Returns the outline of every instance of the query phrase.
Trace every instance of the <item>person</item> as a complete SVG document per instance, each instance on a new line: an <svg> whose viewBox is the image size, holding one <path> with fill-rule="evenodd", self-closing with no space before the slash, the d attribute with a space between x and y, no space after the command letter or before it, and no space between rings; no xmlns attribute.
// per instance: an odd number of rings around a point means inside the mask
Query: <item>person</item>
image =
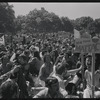
<svg viewBox="0 0 100 100"><path fill-rule="evenodd" d="M86 87L84 91L83 98L91 98L92 96L92 89L96 90L94 91L94 95L95 99L96 97L100 97L100 92L98 83L99 85L100 83L99 78L97 73L99 72L97 71L95 71L94 78L94 86L92 86L92 72L91 68L92 64L92 55L90 54L88 54L86 58L86 62L87 70L85 70L85 77L86 83ZM98 90L99 90L99 91L98 92Z"/></svg>
<svg viewBox="0 0 100 100"><path fill-rule="evenodd" d="M38 76L40 80L45 82L46 78L50 76L49 75L53 72L53 65L51 61L50 54L48 53L47 52L44 56L44 64L42 65L40 69L39 76Z"/></svg>
<svg viewBox="0 0 100 100"><path fill-rule="evenodd" d="M55 67L55 71L54 71L49 75L57 78L59 82L59 86L64 89L65 89L65 88L68 83L72 78L70 77L69 76L73 74L73 75L82 69L82 66L80 66L80 67L76 69L68 70L63 62L63 59L62 61L59 65L59 62ZM66 79L64 78L67 77Z"/></svg>
<svg viewBox="0 0 100 100"><path fill-rule="evenodd" d="M27 48L24 52L24 54L27 58L27 63L29 61L30 57L30 52Z"/></svg>
<svg viewBox="0 0 100 100"><path fill-rule="evenodd" d="M46 88L45 89L41 91L32 98L66 98L67 97L67 93L63 88L62 90L59 86L59 83L57 79L57 78L50 76L45 80Z"/></svg>
<svg viewBox="0 0 100 100"><path fill-rule="evenodd" d="M96 98L100 98L100 65L99 63L99 67L95 72L95 79L94 77L95 83L95 94L94 94Z"/></svg>
<svg viewBox="0 0 100 100"><path fill-rule="evenodd" d="M1 84L0 89L0 98L6 99L15 98L19 98L19 89L18 84L14 81L10 79L7 79L6 81Z"/></svg>
<svg viewBox="0 0 100 100"><path fill-rule="evenodd" d="M42 66L43 62L40 56L38 51L34 51L34 57L33 58L28 61L30 62L28 62L30 67L30 71L32 75L37 76L39 75L40 67Z"/></svg>
<svg viewBox="0 0 100 100"><path fill-rule="evenodd" d="M72 79L72 80L69 81L65 88L65 89L68 93L70 95L77 95L77 89L80 85L82 81L82 76L81 72L77 72Z"/></svg>
<svg viewBox="0 0 100 100"><path fill-rule="evenodd" d="M10 69L9 64L7 69L7 64L9 61L9 59L7 55L6 54L1 58L2 68L3 74L7 73L11 68Z"/></svg>
<svg viewBox="0 0 100 100"><path fill-rule="evenodd" d="M22 54L19 55L15 63L14 67L11 72L13 72L14 69L16 71L12 77L15 78L17 77L17 84L18 84L20 91L20 96L19 96L20 98L26 98L30 96L28 95L28 91L27 91L27 84L26 84L25 69L27 69L25 68L27 63L27 59L26 56ZM17 70L17 71L16 70Z"/></svg>

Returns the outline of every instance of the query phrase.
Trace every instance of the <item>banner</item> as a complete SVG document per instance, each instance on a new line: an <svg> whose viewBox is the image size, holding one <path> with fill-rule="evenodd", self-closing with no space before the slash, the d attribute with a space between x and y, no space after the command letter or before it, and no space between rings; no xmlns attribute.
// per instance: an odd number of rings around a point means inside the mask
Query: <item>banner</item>
<svg viewBox="0 0 100 100"><path fill-rule="evenodd" d="M85 32L81 34L81 38L91 38L91 35L87 32Z"/></svg>
<svg viewBox="0 0 100 100"><path fill-rule="evenodd" d="M4 34L0 33L0 44L5 45L5 41Z"/></svg>
<svg viewBox="0 0 100 100"><path fill-rule="evenodd" d="M75 52L82 53L100 53L100 39L90 39L86 38L88 39L84 38L80 38L82 39L76 39L75 42Z"/></svg>
<svg viewBox="0 0 100 100"><path fill-rule="evenodd" d="M74 39L79 38L81 38L80 33L78 30L74 29Z"/></svg>

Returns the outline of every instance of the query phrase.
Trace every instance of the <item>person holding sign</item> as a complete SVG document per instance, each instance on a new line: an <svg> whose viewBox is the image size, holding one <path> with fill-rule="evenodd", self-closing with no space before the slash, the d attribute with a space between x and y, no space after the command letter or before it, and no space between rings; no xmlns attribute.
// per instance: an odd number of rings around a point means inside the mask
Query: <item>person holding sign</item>
<svg viewBox="0 0 100 100"><path fill-rule="evenodd" d="M97 86L92 86L92 70L91 69L92 69L92 56L91 55L87 55L87 57L86 57L86 66L87 66L87 69L85 70L85 80L86 80L86 87L84 91L83 98L91 98L92 97L92 89L95 89L96 91L94 92L94 96L95 98L100 97L100 92L99 92L100 91ZM97 84L100 84L100 81L95 80L97 79L97 74L96 74L97 72L95 72L94 79L95 79L94 81L95 81L95 85ZM98 91L99 90L99 91Z"/></svg>

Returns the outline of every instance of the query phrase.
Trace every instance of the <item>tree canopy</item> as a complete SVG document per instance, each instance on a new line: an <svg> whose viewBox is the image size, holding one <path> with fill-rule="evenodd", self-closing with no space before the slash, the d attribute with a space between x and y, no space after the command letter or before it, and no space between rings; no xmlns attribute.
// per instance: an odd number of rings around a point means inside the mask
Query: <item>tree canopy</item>
<svg viewBox="0 0 100 100"><path fill-rule="evenodd" d="M13 5L8 5L10 4L3 2L5 3L0 3L0 11L1 15L0 22L0 32L3 33L8 33L6 32L15 33L27 34L42 33L47 33L63 31L73 33L73 29L75 28L80 31L86 31L90 34L92 35L99 34L100 32L100 28L99 30L100 24L100 18L94 20L94 19L88 16L84 16L79 18L77 18L74 20L69 19L66 15L66 17L60 17L54 13L53 12L49 12L44 8L42 7L39 11L38 9L34 9L28 13L28 14L24 16L22 15L18 15L16 19L15 17L15 13L13 9Z"/></svg>
<svg viewBox="0 0 100 100"><path fill-rule="evenodd" d="M15 26L14 22L15 18L15 14L13 8L12 10L13 6L12 5L8 5L10 4L3 2L5 3L0 3L0 30L1 34L3 31L3 33L8 32L14 32L15 28L14 30Z"/></svg>

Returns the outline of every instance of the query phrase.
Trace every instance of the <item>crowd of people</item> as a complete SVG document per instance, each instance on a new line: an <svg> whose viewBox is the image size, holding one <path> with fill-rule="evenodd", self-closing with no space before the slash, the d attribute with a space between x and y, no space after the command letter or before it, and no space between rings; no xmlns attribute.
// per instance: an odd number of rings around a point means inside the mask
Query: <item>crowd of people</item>
<svg viewBox="0 0 100 100"><path fill-rule="evenodd" d="M10 45L2 45L0 49L0 98L91 98L92 96L92 89L94 89L95 90L94 95L95 99L100 97L100 65L98 60L96 60L96 64L98 64L98 68L97 66L94 77L95 81L94 79L95 86L92 86L92 70L91 72L92 64L92 55L90 54L84 54L84 70L81 62L81 58L80 53L77 53L73 52L75 46L72 37L63 37L57 34L46 34L48 35L43 35L33 38L32 41L28 42L24 41L17 43L13 43ZM97 59L99 58L97 54Z"/></svg>

